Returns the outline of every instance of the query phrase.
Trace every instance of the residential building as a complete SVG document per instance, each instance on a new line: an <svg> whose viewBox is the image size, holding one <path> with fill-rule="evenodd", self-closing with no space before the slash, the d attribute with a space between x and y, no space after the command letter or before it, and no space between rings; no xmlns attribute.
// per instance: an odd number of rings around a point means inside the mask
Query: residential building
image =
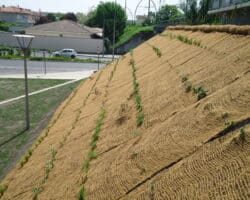
<svg viewBox="0 0 250 200"><path fill-rule="evenodd" d="M15 7L16 6L11 6L7 7L3 5L3 6L0 7L0 21L2 21L12 23L17 23L22 25L26 27L32 26L40 16L41 15L40 12L36 12L29 10L31 9L20 8L19 6Z"/></svg>
<svg viewBox="0 0 250 200"><path fill-rule="evenodd" d="M217 14L221 16L222 23L229 24L235 24L239 25L250 24L250 0L211 0L210 9L208 12L208 14Z"/></svg>

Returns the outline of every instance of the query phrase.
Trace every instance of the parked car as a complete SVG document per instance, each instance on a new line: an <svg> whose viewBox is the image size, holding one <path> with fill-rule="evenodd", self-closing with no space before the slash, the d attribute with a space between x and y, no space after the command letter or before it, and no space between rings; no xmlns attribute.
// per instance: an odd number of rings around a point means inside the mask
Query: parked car
<svg viewBox="0 0 250 200"><path fill-rule="evenodd" d="M52 53L53 56L58 57L66 57L75 58L77 56L77 52L73 49L63 49L59 51L57 51Z"/></svg>

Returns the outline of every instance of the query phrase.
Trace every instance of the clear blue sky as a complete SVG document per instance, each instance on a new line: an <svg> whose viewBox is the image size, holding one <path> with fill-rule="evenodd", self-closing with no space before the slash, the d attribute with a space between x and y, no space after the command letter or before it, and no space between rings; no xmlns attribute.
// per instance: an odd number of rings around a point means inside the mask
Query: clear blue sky
<svg viewBox="0 0 250 200"><path fill-rule="evenodd" d="M75 12L73 13L80 12L86 13L93 7L98 5L100 1L98 0L0 0L0 5L11 6L15 6L19 5L21 7L30 9L35 11L39 11L40 8L42 10L40 11L51 12ZM129 16L129 13L134 13L136 7L140 0L127 0L127 6L131 12L127 11ZM141 5L138 9L138 14L147 13L147 10L148 0L144 0L140 5ZM179 0L161 0L162 4L171 4L171 5L180 3L179 2ZM124 8L125 4L125 0L117 0L117 3L121 4ZM158 8L160 0L153 0L155 3ZM111 0L103 0L103 2L106 2Z"/></svg>

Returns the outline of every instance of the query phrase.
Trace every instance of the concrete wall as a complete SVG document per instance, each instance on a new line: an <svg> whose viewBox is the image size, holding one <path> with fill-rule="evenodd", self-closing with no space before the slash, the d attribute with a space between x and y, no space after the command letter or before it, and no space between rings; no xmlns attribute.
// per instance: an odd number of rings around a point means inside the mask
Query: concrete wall
<svg viewBox="0 0 250 200"><path fill-rule="evenodd" d="M32 43L31 48L43 49L52 50L59 50L65 48L71 48L75 49L78 53L96 53L98 46L101 50L103 47L103 40L101 39L91 39L73 38L67 37L47 36L35 36L35 37ZM12 33L0 32L0 45L14 46L18 46L18 44L16 40L12 35Z"/></svg>

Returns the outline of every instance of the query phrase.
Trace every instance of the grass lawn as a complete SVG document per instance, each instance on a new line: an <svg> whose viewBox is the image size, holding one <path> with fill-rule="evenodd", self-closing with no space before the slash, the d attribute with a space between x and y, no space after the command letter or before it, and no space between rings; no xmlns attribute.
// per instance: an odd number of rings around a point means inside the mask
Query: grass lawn
<svg viewBox="0 0 250 200"><path fill-rule="evenodd" d="M6 100L12 98L18 97L19 96L24 95L25 90L24 89L24 79L4 78L2 79L0 79L0 101ZM54 80L36 79L28 79L29 93L32 92L45 88L60 84L69 81L67 80Z"/></svg>
<svg viewBox="0 0 250 200"><path fill-rule="evenodd" d="M38 94L30 96L30 111L31 129L28 131L22 132L25 127L25 109L24 98L9 104L0 105L0 179L4 174L7 167L17 159L20 155L30 144L30 142L38 136L37 131L41 125L41 121L43 121L51 115L55 109L77 86L82 81L78 81L73 83ZM50 80L42 80L42 86L37 86L38 83L35 83L33 87L30 81L30 87L37 88L46 87L50 84L60 83L62 82L54 82ZM16 80L13 80L14 83L8 84L9 91L13 91L20 90L20 89L15 88L17 83ZM12 138L12 140L6 143L10 138ZM3 98L6 99L6 96ZM11 82L10 80L7 81Z"/></svg>

